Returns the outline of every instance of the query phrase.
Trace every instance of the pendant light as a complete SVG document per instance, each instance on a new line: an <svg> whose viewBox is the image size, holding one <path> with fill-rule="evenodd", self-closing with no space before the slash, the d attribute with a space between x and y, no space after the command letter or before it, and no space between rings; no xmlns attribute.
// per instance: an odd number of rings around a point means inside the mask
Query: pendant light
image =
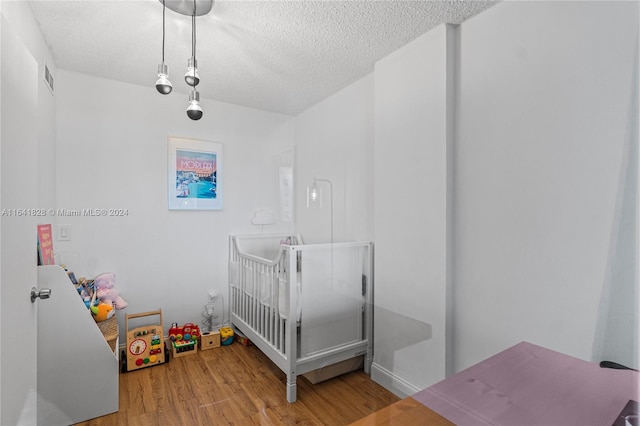
<svg viewBox="0 0 640 426"><path fill-rule="evenodd" d="M162 63L158 67L158 79L155 84L157 89L159 93L165 95L169 94L172 90L172 85L168 78L168 68L164 62L165 44L165 15L166 9L165 0L162 0L163 6L163 14L162 37Z"/></svg>
<svg viewBox="0 0 640 426"><path fill-rule="evenodd" d="M185 80L188 85L194 87L198 85L200 80L197 71L197 62L194 56L193 58L189 58L187 71L185 74Z"/></svg>
<svg viewBox="0 0 640 426"><path fill-rule="evenodd" d="M199 94L194 87L189 94L189 103L187 107L187 114L190 119L195 120L199 120L203 114L203 110L199 102Z"/></svg>
<svg viewBox="0 0 640 426"><path fill-rule="evenodd" d="M196 35L195 10L196 6L194 1L194 13L192 16L192 56L188 60L187 72L186 72L184 77L186 82L189 86L196 87L199 83L199 76L197 72L196 47Z"/></svg>
<svg viewBox="0 0 640 426"><path fill-rule="evenodd" d="M193 87L192 88L189 94L189 102L187 108L187 116L193 120L198 120L203 116L203 111L199 101L199 94L196 89L196 87L199 83L200 79L197 73L196 46L196 0L194 0L194 8L192 18L192 56L188 61L188 68L185 76L185 80L188 85Z"/></svg>
<svg viewBox="0 0 640 426"><path fill-rule="evenodd" d="M200 104L200 97L196 87L200 81L197 71L196 48L196 16L201 16L207 14L212 9L213 0L193 0L192 5L190 0L159 0L163 5L163 23L162 62L158 68L158 79L156 83L157 90L162 94L169 94L172 90L172 86L168 78L168 68L164 62L165 38L165 11L167 7L173 11L182 15L191 16L192 22L192 54L188 61L187 71L184 76L187 84L190 88L189 92L187 110L187 116L193 120L199 120L203 115L203 110ZM196 7L199 1L201 7Z"/></svg>

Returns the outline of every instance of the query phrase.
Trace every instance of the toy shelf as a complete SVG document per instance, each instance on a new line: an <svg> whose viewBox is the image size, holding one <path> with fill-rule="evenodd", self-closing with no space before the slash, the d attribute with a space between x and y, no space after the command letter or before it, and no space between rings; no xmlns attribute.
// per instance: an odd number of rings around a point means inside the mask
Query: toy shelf
<svg viewBox="0 0 640 426"><path fill-rule="evenodd" d="M50 265L38 267L38 288L51 288L51 299L39 301L37 305L38 325L38 406L47 406L46 413L41 419L39 410L38 424L49 425L66 425L73 424L118 411L119 393L118 330L116 317L97 325L70 280L65 270L59 266Z"/></svg>

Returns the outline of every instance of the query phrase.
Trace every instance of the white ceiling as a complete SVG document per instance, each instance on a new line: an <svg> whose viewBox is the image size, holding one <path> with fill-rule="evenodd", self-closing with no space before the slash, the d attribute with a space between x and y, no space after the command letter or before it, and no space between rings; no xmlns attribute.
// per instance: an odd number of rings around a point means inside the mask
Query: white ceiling
<svg viewBox="0 0 640 426"><path fill-rule="evenodd" d="M215 1L210 14L196 18L198 71L201 79L198 89L201 97L281 113L296 114L371 72L376 61L441 23L460 23L492 6L495 2L475 0L423 1L360 0L340 1L323 0L319 1L232 1ZM28 1L58 68L154 88L158 66L162 57L162 3L158 0L85 0L79 1L57 0ZM166 9L165 61L174 90L170 96L184 94L186 104L187 87L183 77L191 51L191 18Z"/></svg>

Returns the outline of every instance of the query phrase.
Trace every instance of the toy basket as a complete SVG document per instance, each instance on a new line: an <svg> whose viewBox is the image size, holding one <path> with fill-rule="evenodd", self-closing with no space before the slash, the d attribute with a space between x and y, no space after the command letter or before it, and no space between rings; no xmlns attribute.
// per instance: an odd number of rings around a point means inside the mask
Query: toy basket
<svg viewBox="0 0 640 426"><path fill-rule="evenodd" d="M115 352L119 332L117 320L115 315L109 319L101 322L96 322L99 328L113 352Z"/></svg>

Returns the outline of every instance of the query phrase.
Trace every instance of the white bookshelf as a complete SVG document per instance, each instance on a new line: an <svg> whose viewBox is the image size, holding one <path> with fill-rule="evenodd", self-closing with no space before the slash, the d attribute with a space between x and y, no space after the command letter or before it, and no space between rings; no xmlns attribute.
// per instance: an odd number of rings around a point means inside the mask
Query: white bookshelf
<svg viewBox="0 0 640 426"><path fill-rule="evenodd" d="M37 301L38 318L38 425L68 425L112 413L118 411L119 389L119 374L118 341L113 351L71 282L64 269L58 266L38 266L38 288L51 288L51 298Z"/></svg>

